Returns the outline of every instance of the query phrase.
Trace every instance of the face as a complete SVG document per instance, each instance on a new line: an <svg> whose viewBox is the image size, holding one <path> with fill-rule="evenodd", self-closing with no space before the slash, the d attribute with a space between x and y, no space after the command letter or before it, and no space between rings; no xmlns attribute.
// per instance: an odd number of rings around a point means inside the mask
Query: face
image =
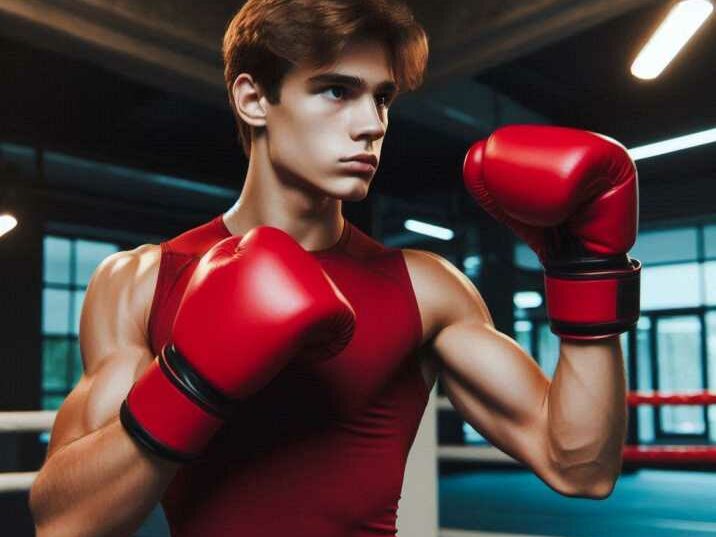
<svg viewBox="0 0 716 537"><path fill-rule="evenodd" d="M285 77L282 85L280 102L274 105L264 99L266 126L265 132L270 161L280 176L298 182L324 195L345 200L360 200L366 196L380 158L382 144L388 125L388 108L395 96L396 91L387 48L376 41L364 41L349 45L334 64L317 69L296 68ZM351 159L359 155L375 157L375 167Z"/></svg>

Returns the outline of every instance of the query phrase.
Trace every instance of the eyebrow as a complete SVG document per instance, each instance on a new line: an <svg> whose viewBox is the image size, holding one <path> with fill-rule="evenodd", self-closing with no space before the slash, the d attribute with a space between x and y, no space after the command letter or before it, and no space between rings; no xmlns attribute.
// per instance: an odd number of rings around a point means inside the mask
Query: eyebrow
<svg viewBox="0 0 716 537"><path fill-rule="evenodd" d="M337 73L323 73L309 78L308 82L313 84L332 83L344 84L352 87L361 89L368 86L363 78ZM386 80L381 82L376 86L376 90L393 93L397 93L398 87L394 81L390 80Z"/></svg>

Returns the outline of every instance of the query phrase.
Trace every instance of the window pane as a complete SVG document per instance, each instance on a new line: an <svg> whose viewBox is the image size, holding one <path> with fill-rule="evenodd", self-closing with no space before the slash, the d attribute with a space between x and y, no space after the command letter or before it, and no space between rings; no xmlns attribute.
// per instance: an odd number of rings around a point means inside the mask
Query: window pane
<svg viewBox="0 0 716 537"><path fill-rule="evenodd" d="M629 348L629 332L624 332L620 334L620 344L622 352L624 363L628 362L630 349Z"/></svg>
<svg viewBox="0 0 716 537"><path fill-rule="evenodd" d="M643 267L642 272L642 279L640 289L642 310L654 310L681 307L692 307L701 305L701 281L699 275L699 265L694 263L654 267Z"/></svg>
<svg viewBox="0 0 716 537"><path fill-rule="evenodd" d="M73 308L73 314L74 318L73 320L72 335L79 335L79 329L82 307L85 295L85 290L73 292L73 297L74 301Z"/></svg>
<svg viewBox="0 0 716 537"><path fill-rule="evenodd" d="M671 392L681 392L703 389L700 337L701 339L701 325L697 316L681 316L658 320L657 326L658 379L660 391ZM662 428L666 433L698 434L704 432L705 426L702 407L676 406L661 407Z"/></svg>
<svg viewBox="0 0 716 537"><path fill-rule="evenodd" d="M76 283L80 285L87 285L92 275L96 268L102 260L118 250L117 245L109 243L81 240L77 240L76 245L77 262L76 271Z"/></svg>
<svg viewBox="0 0 716 537"><path fill-rule="evenodd" d="M69 331L69 320L70 292L65 290L43 289L43 334L67 334Z"/></svg>
<svg viewBox="0 0 716 537"><path fill-rule="evenodd" d="M69 240L56 237L48 236L44 238L44 281L53 283L70 284L70 246L71 244Z"/></svg>
<svg viewBox="0 0 716 537"><path fill-rule="evenodd" d="M637 416L638 424L637 431L639 443L649 443L655 441L654 412L654 407L641 405L637 409Z"/></svg>
<svg viewBox="0 0 716 537"><path fill-rule="evenodd" d="M558 362L559 354L559 339L556 335L552 333L547 323L542 323L539 327L538 354L538 360L540 365L546 376L552 378Z"/></svg>
<svg viewBox="0 0 716 537"><path fill-rule="evenodd" d="M638 259L645 264L675 261L692 261L698 259L697 248L697 228L681 228L672 230L649 231L639 233L636 242L629 255Z"/></svg>
<svg viewBox="0 0 716 537"><path fill-rule="evenodd" d="M43 340L43 373L42 382L43 390L67 390L69 346L68 340L63 337L45 337Z"/></svg>
<svg viewBox="0 0 716 537"><path fill-rule="evenodd" d="M716 305L716 261L710 261L703 264L704 271L705 291L705 299L707 305Z"/></svg>
<svg viewBox="0 0 716 537"><path fill-rule="evenodd" d="M80 347L78 339L74 339L69 342L70 361L72 368L70 376L71 378L71 384L70 388L73 388L79 380L83 372L83 367L81 357Z"/></svg>
<svg viewBox="0 0 716 537"><path fill-rule="evenodd" d="M650 336L652 324L648 317L641 317L637 324L637 356L636 373L637 389L643 391L651 391L653 388L652 369L652 360L650 342ZM654 408L648 405L639 405L637 408L637 431L639 442L651 442L655 439L654 420Z"/></svg>
<svg viewBox="0 0 716 537"><path fill-rule="evenodd" d="M652 360L650 344L650 335L652 324L648 317L643 317L638 320L637 327L637 390L648 391L654 388L652 376Z"/></svg>
<svg viewBox="0 0 716 537"><path fill-rule="evenodd" d="M716 257L716 225L709 225L704 227L704 239L705 257Z"/></svg>
<svg viewBox="0 0 716 537"><path fill-rule="evenodd" d="M712 391L716 391L716 312L710 312L705 315L707 334L707 346L708 368L708 389ZM711 405L708 410L710 433L710 441L716 442L716 405Z"/></svg>

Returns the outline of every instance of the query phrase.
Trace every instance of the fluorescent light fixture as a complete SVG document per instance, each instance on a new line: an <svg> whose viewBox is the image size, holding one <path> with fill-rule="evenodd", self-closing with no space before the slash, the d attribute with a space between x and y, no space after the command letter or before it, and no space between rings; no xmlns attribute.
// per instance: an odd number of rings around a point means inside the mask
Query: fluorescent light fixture
<svg viewBox="0 0 716 537"><path fill-rule="evenodd" d="M712 2L708 0L683 0L676 4L639 53L631 66L631 73L638 78L648 80L657 78L709 17L714 9Z"/></svg>
<svg viewBox="0 0 716 537"><path fill-rule="evenodd" d="M409 219L404 222L405 229L417 233L443 240L450 240L454 237L454 233L451 229L411 219Z"/></svg>
<svg viewBox="0 0 716 537"><path fill-rule="evenodd" d="M539 292L529 291L522 291L514 294L513 301L514 305L518 308L527 309L539 307L542 303L542 297Z"/></svg>
<svg viewBox="0 0 716 537"><path fill-rule="evenodd" d="M716 128L712 128L707 130L666 140L646 145L633 148L628 150L631 157L635 160L639 160L690 148L711 143L716 142Z"/></svg>
<svg viewBox="0 0 716 537"><path fill-rule="evenodd" d="M0 237L4 235L16 227L17 221L15 217L7 213L0 215Z"/></svg>

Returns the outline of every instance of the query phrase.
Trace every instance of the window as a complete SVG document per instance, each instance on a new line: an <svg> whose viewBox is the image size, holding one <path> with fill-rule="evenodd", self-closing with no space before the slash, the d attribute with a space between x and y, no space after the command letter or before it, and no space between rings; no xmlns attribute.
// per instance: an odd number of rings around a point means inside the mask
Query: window
<svg viewBox="0 0 716 537"><path fill-rule="evenodd" d="M626 333L620 336L626 366L630 353L634 352L635 371L626 370L627 376L636 375L635 384L637 389L681 392L704 389L716 390L716 277L716 224L641 231L630 255L642 261L641 302L642 315L631 341ZM708 409L706 420L703 407L639 405L636 411L638 440L646 443L659 440L670 442L676 437L690 438L694 441L705 439L716 440L716 405ZM552 377L556 368L559 346L558 340L549 330L543 310L518 310L516 311L515 338L526 350L532 349L546 375ZM523 242L515 247L514 264L520 268L540 269L539 260Z"/></svg>
<svg viewBox="0 0 716 537"><path fill-rule="evenodd" d="M641 310L654 310L674 308L697 307L702 303L702 289L700 273L702 266L696 262L647 267L642 267L641 296Z"/></svg>
<svg viewBox="0 0 716 537"><path fill-rule="evenodd" d="M636 242L630 253L632 257L639 259L643 264L648 265L689 261L695 261L698 257L698 236L696 227L687 227L672 229L640 232Z"/></svg>
<svg viewBox="0 0 716 537"><path fill-rule="evenodd" d="M660 391L684 393L703 389L703 371L701 357L701 324L697 316L677 316L657 319L657 361L658 387ZM703 408L699 406L666 405L660 408L662 431L666 434L702 434L706 431L703 417Z"/></svg>
<svg viewBox="0 0 716 537"><path fill-rule="evenodd" d="M641 318L633 331L620 336L625 363L626 382L632 381L636 390L684 393L704 389L716 391L716 224L702 224L662 229L641 231L630 255L643 263L641 286ZM636 419L636 438L629 440L641 443L666 443L670 444L716 442L716 404L708 407L680 405L653 406L645 404L637 407L633 415ZM514 338L525 351L536 359L547 377L552 378L558 364L559 340L549 329L544 304L534 307L519 299L515 305ZM514 296L526 298L525 292L539 291L539 283L530 273L537 275L542 268L538 258L525 243L517 241L513 254L514 267L521 269L521 280ZM465 423L463 430L467 443L484 440ZM466 262L463 267L467 271L472 267Z"/></svg>
<svg viewBox="0 0 716 537"><path fill-rule="evenodd" d="M86 288L91 276L99 263L105 258L120 249L117 244L47 235L44 240L43 293L42 328L43 333L42 380L42 409L57 409L82 374L82 368L78 337L80 316Z"/></svg>

